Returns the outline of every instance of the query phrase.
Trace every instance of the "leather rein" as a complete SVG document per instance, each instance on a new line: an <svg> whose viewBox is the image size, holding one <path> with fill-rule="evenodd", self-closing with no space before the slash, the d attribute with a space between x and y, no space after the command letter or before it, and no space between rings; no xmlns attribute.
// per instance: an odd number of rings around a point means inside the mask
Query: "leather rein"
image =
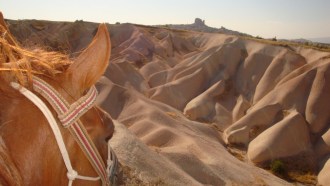
<svg viewBox="0 0 330 186"><path fill-rule="evenodd" d="M33 76L33 89L43 97L44 97L57 113L58 117L63 127L69 130L72 135L99 176L97 177L92 177L79 175L76 170L73 169L63 138L56 120L50 110L42 100L36 95L18 83L12 82L11 86L17 90L37 106L46 118L52 129L67 170L67 176L69 180L69 186L71 186L74 180L77 179L92 181L97 181L101 179L103 186L109 186L114 182L117 165L118 164L116 155L108 143L108 153L107 166L103 161L98 151L80 120L79 118L92 107L93 107L98 93L94 86L82 97L72 104L70 104L51 86L43 80Z"/></svg>

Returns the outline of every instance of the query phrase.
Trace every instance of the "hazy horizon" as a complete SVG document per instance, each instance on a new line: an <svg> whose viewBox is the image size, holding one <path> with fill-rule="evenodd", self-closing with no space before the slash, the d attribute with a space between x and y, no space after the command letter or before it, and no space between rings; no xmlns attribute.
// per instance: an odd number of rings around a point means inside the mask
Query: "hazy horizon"
<svg viewBox="0 0 330 186"><path fill-rule="evenodd" d="M129 0L124 1L104 0L96 0L92 1L82 0L73 0L69 1L61 0L47 2L40 0L23 1L13 0L12 1L0 2L0 6L5 18L10 19L33 19L59 21L70 21L81 20L95 22L107 22L112 24L117 22L126 23L126 22L147 25L172 24L192 24L197 17L203 19L208 26L218 28L222 27L256 36L267 38L275 37L289 39L330 37L330 11L327 10L330 6L330 1L322 0L308 1L310 0L274 0L270 1L254 0L249 1L239 0L232 2L221 0L206 0L202 1L192 0L189 1L185 0L177 1L169 0L165 2L159 2L148 0L137 1Z"/></svg>

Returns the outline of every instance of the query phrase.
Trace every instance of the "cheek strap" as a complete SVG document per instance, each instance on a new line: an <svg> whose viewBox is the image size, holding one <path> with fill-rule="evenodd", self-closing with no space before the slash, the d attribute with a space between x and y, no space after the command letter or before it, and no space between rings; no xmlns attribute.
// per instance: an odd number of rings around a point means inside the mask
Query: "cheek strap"
<svg viewBox="0 0 330 186"><path fill-rule="evenodd" d="M97 96L97 92L95 87L92 87L86 94L71 105L65 100L61 94L45 81L37 77L33 77L33 89L45 98L53 108L57 112L58 118L61 122L62 126L68 129L76 141L94 169L102 180L103 185L110 185L109 178L107 172L107 168L100 155L97 149L86 130L84 126L79 119L86 112L93 106ZM67 175L69 179L76 177L74 172Z"/></svg>

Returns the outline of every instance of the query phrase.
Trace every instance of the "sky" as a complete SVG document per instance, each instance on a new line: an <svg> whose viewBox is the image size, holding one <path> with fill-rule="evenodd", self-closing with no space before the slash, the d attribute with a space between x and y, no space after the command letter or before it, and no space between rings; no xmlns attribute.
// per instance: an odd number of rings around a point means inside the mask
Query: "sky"
<svg viewBox="0 0 330 186"><path fill-rule="evenodd" d="M70 21L81 20L94 22L119 23L132 23L148 25L171 24L192 24L197 17L205 20L206 25L217 28L223 27L255 36L260 36L266 38L271 38L275 37L288 39L330 37L330 0L161 0L55 0L50 1L42 0L0 0L0 9L6 19L31 19L61 21Z"/></svg>

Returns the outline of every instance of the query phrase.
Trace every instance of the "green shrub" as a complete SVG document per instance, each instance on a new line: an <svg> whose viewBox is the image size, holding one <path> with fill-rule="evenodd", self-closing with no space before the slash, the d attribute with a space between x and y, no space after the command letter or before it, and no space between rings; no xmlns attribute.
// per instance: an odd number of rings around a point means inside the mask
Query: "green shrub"
<svg viewBox="0 0 330 186"><path fill-rule="evenodd" d="M282 175L283 176L286 172L284 163L280 160L275 160L270 163L270 168L273 173L278 175Z"/></svg>

